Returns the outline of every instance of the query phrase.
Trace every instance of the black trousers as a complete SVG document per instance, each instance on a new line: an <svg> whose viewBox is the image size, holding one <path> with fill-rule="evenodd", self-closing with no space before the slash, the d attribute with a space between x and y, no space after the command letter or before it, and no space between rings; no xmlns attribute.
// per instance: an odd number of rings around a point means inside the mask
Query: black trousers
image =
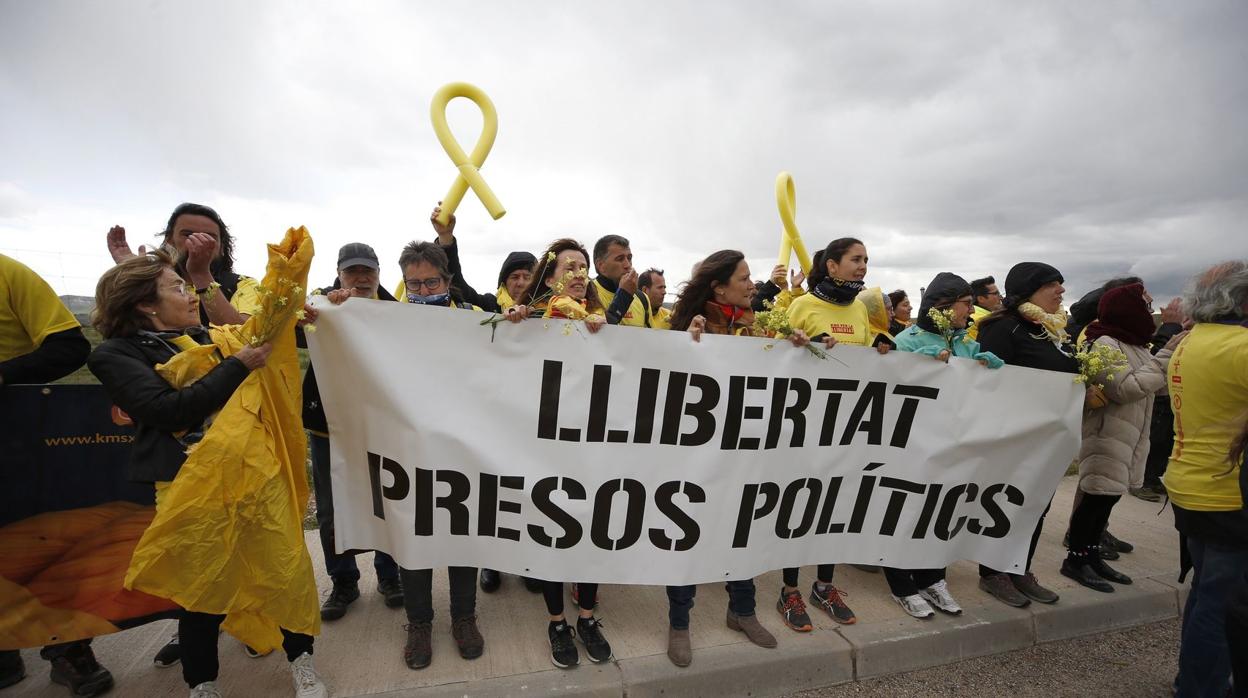
<svg viewBox="0 0 1248 698"><path fill-rule="evenodd" d="M218 678L219 666L217 648L219 630L225 616L193 612L184 610L178 620L178 635L182 656L182 669L184 681L192 688L206 681L214 681ZM288 661L293 661L304 653L312 654L314 638L310 635L295 633L282 629L283 645Z"/></svg>
<svg viewBox="0 0 1248 698"><path fill-rule="evenodd" d="M900 598L917 594L920 589L926 588L946 578L946 568L932 569L916 569L912 570L884 567L883 572L891 592L895 596Z"/></svg>
<svg viewBox="0 0 1248 698"><path fill-rule="evenodd" d="M1106 527L1114 506L1120 500L1120 496L1083 493L1082 497L1072 513L1069 536L1069 555L1072 559L1083 558L1098 551L1102 534Z"/></svg>
<svg viewBox="0 0 1248 698"><path fill-rule="evenodd" d="M816 574L817 580L826 584L832 583L835 568L835 564L832 563L818 564ZM782 570L784 586L796 587L799 582L799 568L785 568Z"/></svg>
<svg viewBox="0 0 1248 698"><path fill-rule="evenodd" d="M1148 486L1160 484L1161 479L1165 472L1174 444L1174 418L1169 395L1160 395L1155 397L1149 433L1150 449L1146 461L1143 485Z"/></svg>
<svg viewBox="0 0 1248 698"><path fill-rule="evenodd" d="M1030 571L1040 536L1042 532L1045 518L1051 507L1052 498L1044 510L1038 520L1032 535L1026 563L1026 572ZM979 572L981 577L985 577L1002 572L993 569L984 565L979 565Z"/></svg>
<svg viewBox="0 0 1248 698"><path fill-rule="evenodd" d="M405 612L410 623L431 622L434 616L432 605L432 569L412 570L400 568L400 576L403 587ZM467 567L448 567L448 575L451 618L457 620L475 615L477 568Z"/></svg>
<svg viewBox="0 0 1248 698"><path fill-rule="evenodd" d="M564 611L564 582L542 581L542 588L543 595L549 615L554 616L562 615ZM579 607L590 609L595 608L598 585L597 583L577 583L577 599Z"/></svg>

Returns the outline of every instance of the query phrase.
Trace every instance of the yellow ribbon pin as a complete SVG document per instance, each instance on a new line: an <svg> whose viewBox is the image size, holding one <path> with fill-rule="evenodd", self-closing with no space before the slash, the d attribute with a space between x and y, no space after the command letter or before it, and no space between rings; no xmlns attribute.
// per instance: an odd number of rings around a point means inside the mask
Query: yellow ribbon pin
<svg viewBox="0 0 1248 698"><path fill-rule="evenodd" d="M776 185L776 199L781 219L783 223L783 228L778 264L788 267L792 253L795 251L803 274L809 275L812 263L799 232L795 222L796 206L793 178L788 172L783 171L777 176Z"/></svg>
<svg viewBox="0 0 1248 698"><path fill-rule="evenodd" d="M457 82L445 85L436 92L431 103L431 118L434 130L443 148L460 171L442 202L438 222L446 226L470 186L495 221L505 215L505 209L480 174L479 169L483 164L494 143L497 133L497 115L493 103L482 90L468 83ZM480 108L483 118L483 129L470 156L466 154L450 130L446 117L446 108L449 102L456 97L465 97L471 100Z"/></svg>

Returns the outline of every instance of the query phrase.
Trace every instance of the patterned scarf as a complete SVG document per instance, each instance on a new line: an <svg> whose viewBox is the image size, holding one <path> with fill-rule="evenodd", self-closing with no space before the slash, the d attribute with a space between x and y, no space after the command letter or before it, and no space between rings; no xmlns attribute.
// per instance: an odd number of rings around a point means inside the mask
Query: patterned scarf
<svg viewBox="0 0 1248 698"><path fill-rule="evenodd" d="M850 305L864 288L864 283L860 281L845 281L831 277L827 277L818 284L811 291L815 296L827 302L843 306Z"/></svg>
<svg viewBox="0 0 1248 698"><path fill-rule="evenodd" d="M1024 302L1018 306L1018 311L1023 318L1041 327L1044 337L1059 344L1064 344L1069 340L1065 328L1068 322L1068 317L1065 311L1060 310L1056 313L1048 313L1038 306L1029 302Z"/></svg>

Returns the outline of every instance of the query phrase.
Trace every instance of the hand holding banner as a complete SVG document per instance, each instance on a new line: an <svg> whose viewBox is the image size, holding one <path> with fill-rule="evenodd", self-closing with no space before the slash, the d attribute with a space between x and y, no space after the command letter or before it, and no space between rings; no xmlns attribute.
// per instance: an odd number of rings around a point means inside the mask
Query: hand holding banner
<svg viewBox="0 0 1248 698"><path fill-rule="evenodd" d="M505 209L482 177L479 171L492 147L497 134L497 116L493 103L483 91L472 84L457 82L445 85L435 93L431 106L431 118L435 133L444 150L459 169L459 173L442 202L438 222L444 225L448 223L470 186L495 221L505 215ZM473 101L481 110L483 118L482 131L470 156L466 154L452 133L447 122L445 111L449 102L456 97L465 97Z"/></svg>
<svg viewBox="0 0 1248 698"><path fill-rule="evenodd" d="M794 182L791 175L786 171L781 171L777 177L776 184L776 196L777 204L784 228L782 235L778 264L788 267L790 261L791 253L795 251L803 274L809 276L812 264L795 222L796 207Z"/></svg>

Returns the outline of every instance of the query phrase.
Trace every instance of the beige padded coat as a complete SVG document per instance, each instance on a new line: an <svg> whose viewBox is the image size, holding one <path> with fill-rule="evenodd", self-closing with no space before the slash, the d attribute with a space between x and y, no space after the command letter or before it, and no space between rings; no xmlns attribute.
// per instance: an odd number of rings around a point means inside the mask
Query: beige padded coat
<svg viewBox="0 0 1248 698"><path fill-rule="evenodd" d="M1127 356L1128 366L1117 372L1111 381L1102 380L1109 403L1103 408L1083 410L1082 439L1079 460L1079 487L1084 492L1103 495L1125 495L1129 488L1141 486L1149 447L1149 430L1155 395L1165 387L1166 367L1172 352L1164 348L1154 356L1147 347L1126 344L1109 336L1101 336L1095 342L1117 349Z"/></svg>

